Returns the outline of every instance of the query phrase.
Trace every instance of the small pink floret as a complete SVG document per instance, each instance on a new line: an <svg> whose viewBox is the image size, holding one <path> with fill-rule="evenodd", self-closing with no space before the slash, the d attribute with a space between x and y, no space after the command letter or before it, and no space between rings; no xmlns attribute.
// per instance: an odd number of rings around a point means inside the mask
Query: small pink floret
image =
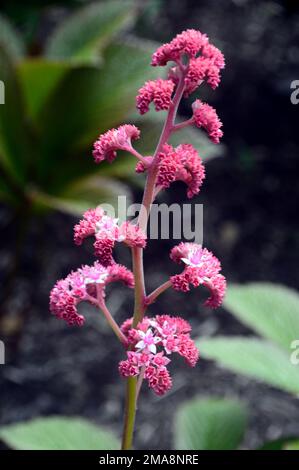
<svg viewBox="0 0 299 470"><path fill-rule="evenodd" d="M195 148L190 144L182 144L174 149L171 145L166 144L159 156L159 170L157 180L157 185L167 189L173 181L183 181L187 186L187 196L190 198L199 193L202 184L205 177L205 170L201 159Z"/></svg>
<svg viewBox="0 0 299 470"><path fill-rule="evenodd" d="M210 292L210 297L206 300L205 305L214 308L218 308L221 304L225 295L226 285L225 277L220 273L221 265L218 259L211 252L197 244L193 243L184 243L182 242L171 250L170 256L173 261L185 264L185 268L181 274L175 275L170 278L173 288L180 291L187 292L190 290L190 285L196 287L202 285L208 288Z"/></svg>
<svg viewBox="0 0 299 470"><path fill-rule="evenodd" d="M140 114L144 114L149 111L149 106L152 101L156 111L167 110L170 106L172 94L175 86L174 82L171 80L156 79L158 80L147 81L144 86L140 88L138 94L136 98L136 102L137 108Z"/></svg>
<svg viewBox="0 0 299 470"><path fill-rule="evenodd" d="M202 126L206 130L210 138L213 143L218 144L223 134L222 129L221 131L222 124L214 108L206 103L201 102L200 100L196 100L192 105L193 111L193 115L194 121L197 127L201 128Z"/></svg>
<svg viewBox="0 0 299 470"><path fill-rule="evenodd" d="M140 247L144 248L146 245L146 236L142 230L137 226L127 221L120 224L119 223L118 219L108 216L102 208L98 207L99 208L89 210L84 213L82 219L74 228L74 241L76 245L81 245L84 239L90 236L95 236L94 247L94 252L96 256L104 266L108 266L114 263L113 254L113 249L116 242L122 242L131 247Z"/></svg>
<svg viewBox="0 0 299 470"><path fill-rule="evenodd" d="M85 265L68 275L65 279L57 281L50 294L50 310L53 315L64 320L70 325L82 326L84 322L84 317L78 313L77 306L80 302L85 301L91 302L92 304L100 306L101 302L105 296L105 289L106 285L112 282L121 281L130 288L134 288L134 278L132 272L122 265L114 264L111 266L105 267L96 261L92 266Z"/></svg>
<svg viewBox="0 0 299 470"><path fill-rule="evenodd" d="M123 150L128 151L132 148L131 141L140 138L140 132L138 128L133 125L127 124L121 126L116 129L109 130L105 133L100 135L98 139L94 144L93 151L93 156L96 163L99 163L106 159L110 163L116 158L117 154L117 150Z"/></svg>

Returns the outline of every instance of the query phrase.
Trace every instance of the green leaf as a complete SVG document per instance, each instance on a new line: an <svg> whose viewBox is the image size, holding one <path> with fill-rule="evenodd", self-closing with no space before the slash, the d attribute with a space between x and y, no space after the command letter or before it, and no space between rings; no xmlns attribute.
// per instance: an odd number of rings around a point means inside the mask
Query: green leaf
<svg viewBox="0 0 299 470"><path fill-rule="evenodd" d="M234 372L243 374L270 385L298 395L299 393L299 369L290 363L290 355L279 347L272 344L266 341L253 338L239 337L218 337L209 339L205 338L199 339L198 344L203 358L215 360L221 366Z"/></svg>
<svg viewBox="0 0 299 470"><path fill-rule="evenodd" d="M119 448L119 443L115 436L111 433L81 418L72 418L50 417L48 418L39 418L23 423L6 426L0 429L0 438L10 447L19 450L113 450Z"/></svg>
<svg viewBox="0 0 299 470"><path fill-rule="evenodd" d="M138 90L145 80L156 78L159 74L159 69L150 66L150 58L156 44L139 40L140 39L132 38L125 41L121 42L115 42L106 48L104 56L104 62L96 84L97 88L94 95L90 100L93 104L90 116L89 130L87 130L85 136L79 140L79 145L83 146L90 142L98 134L99 130L104 131L115 125L122 124L122 121L127 118L136 106L136 95Z"/></svg>
<svg viewBox="0 0 299 470"><path fill-rule="evenodd" d="M14 28L11 24L4 16L0 15L0 43L7 51L10 57L15 60L21 58L24 54L25 50L25 46L23 41L20 35Z"/></svg>
<svg viewBox="0 0 299 470"><path fill-rule="evenodd" d="M289 448L289 446L295 446L295 450L296 450L296 446L299 442L297 438L291 437L282 437L282 438L275 440L266 442L263 446L257 449L258 450L284 450Z"/></svg>
<svg viewBox="0 0 299 470"><path fill-rule="evenodd" d="M299 450L299 440L295 441L288 442L284 448L284 450Z"/></svg>
<svg viewBox="0 0 299 470"><path fill-rule="evenodd" d="M123 122L128 113L134 108L136 91L145 79L146 74L157 74L156 70L148 66L150 55L149 48L138 41L133 41L128 43L114 44L106 48L104 58L105 64L102 69L91 67L79 68L68 72L39 114L39 121L41 125L42 155L44 156L40 160L40 170L49 181L51 177L51 171L57 173L56 166L59 162L60 175L64 174L67 183L71 173L67 170L74 162L73 153L83 152L87 148L91 151L92 143L100 133ZM78 167L78 175L87 174L94 170L91 156L84 159L81 155Z"/></svg>
<svg viewBox="0 0 299 470"><path fill-rule="evenodd" d="M253 283L243 286L233 285L228 287L224 304L228 311L232 313L242 322L253 329L261 335L273 341L284 348L289 352L292 341L298 339L299 327L299 296L296 291L280 285L265 283Z"/></svg>
<svg viewBox="0 0 299 470"><path fill-rule="evenodd" d="M247 421L247 412L244 406L240 402L233 400L211 399L195 399L181 406L177 414L175 422L175 448L178 450L233 450L237 448L242 441L246 427Z"/></svg>
<svg viewBox="0 0 299 470"><path fill-rule="evenodd" d="M98 57L98 52L118 33L132 23L135 18L135 2L131 0L120 0L114 1L94 3L78 10L71 16L61 24L50 39L46 48L45 54L48 58L57 60L66 59L72 60L72 62L81 64L95 62Z"/></svg>
<svg viewBox="0 0 299 470"><path fill-rule="evenodd" d="M129 188L125 185L115 180L100 177L97 173L93 176L79 180L66 187L62 193L57 196L43 193L37 190L32 190L30 196L34 203L35 210L39 211L47 209L54 209L75 215L81 215L88 209L104 203L112 205L115 208L117 208L118 196L125 196L128 205L131 201L131 196Z"/></svg>
<svg viewBox="0 0 299 470"><path fill-rule="evenodd" d="M46 101L53 92L60 81L70 68L70 64L66 62L56 62L50 61L40 58L29 58L18 63L18 74L20 78L20 82L22 87L28 113L32 118L38 121L36 118Z"/></svg>
<svg viewBox="0 0 299 470"><path fill-rule="evenodd" d="M4 85L4 92L5 104L0 104L0 163L9 174L14 181L23 184L26 171L26 161L32 157L31 150L29 143L28 124L26 121L26 116L23 98L15 68L7 51L0 45L0 79Z"/></svg>

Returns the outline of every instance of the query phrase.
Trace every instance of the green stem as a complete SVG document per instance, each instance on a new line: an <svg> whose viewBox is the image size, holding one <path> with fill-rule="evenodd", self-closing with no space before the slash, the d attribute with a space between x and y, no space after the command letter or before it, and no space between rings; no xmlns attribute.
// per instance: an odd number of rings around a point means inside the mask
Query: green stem
<svg viewBox="0 0 299 470"><path fill-rule="evenodd" d="M136 407L137 380L136 377L129 377L127 380L126 398L125 413L124 428L123 432L122 445L121 450L128 450L132 448L133 440L134 427L135 423Z"/></svg>

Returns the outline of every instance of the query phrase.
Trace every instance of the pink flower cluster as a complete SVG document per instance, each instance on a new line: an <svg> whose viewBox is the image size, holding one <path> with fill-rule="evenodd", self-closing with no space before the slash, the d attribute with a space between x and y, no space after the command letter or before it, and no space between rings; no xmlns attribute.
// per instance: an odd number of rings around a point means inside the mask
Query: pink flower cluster
<svg viewBox="0 0 299 470"><path fill-rule="evenodd" d="M190 144L182 144L174 149L171 145L166 144L159 156L159 171L157 179L157 185L167 189L173 181L183 181L187 186L187 194L188 198L191 198L198 193L205 177L205 170L201 159L196 149Z"/></svg>
<svg viewBox="0 0 299 470"><path fill-rule="evenodd" d="M137 103L137 108L142 115L149 110L149 102L154 101L156 110L169 109L174 88L178 83L182 73L184 73L184 96L188 97L192 93L205 81L214 89L219 85L220 79L220 70L224 68L225 64L224 56L219 49L210 43L206 35L194 30L187 30L178 35L169 43L163 45L153 54L152 61L153 66L164 66L170 61L175 61L177 65L169 70L168 76L168 80L159 79L154 81L147 82L140 90L136 99ZM197 100L193 105L193 122L199 127L203 127L208 133L211 139L214 143L218 143L223 134L220 128L222 124L213 108ZM182 61L185 55L188 60L187 64L183 65Z"/></svg>
<svg viewBox="0 0 299 470"><path fill-rule="evenodd" d="M190 144L182 144L175 148L168 144L165 144L162 151L158 154L158 164L157 187L165 189L169 188L170 184L176 181L183 181L187 186L187 197L191 198L199 193L202 184L205 177L205 169L201 159L196 149ZM140 173L145 171L146 169L142 162L138 162L136 168L136 172ZM150 165L152 161L152 157L146 157L148 165Z"/></svg>
<svg viewBox="0 0 299 470"><path fill-rule="evenodd" d="M136 105L139 112L143 114L149 111L149 104L153 101L156 111L169 109L179 81L183 73L184 81L184 95L189 96L205 80L213 89L218 86L220 79L220 71L225 65L224 57L220 50L210 43L207 36L198 31L190 29L179 34L169 43L162 45L152 56L152 66L164 66L170 61L176 62L176 67L171 68L168 75L168 79L159 79L147 81L139 90L136 100ZM204 177L204 169L196 151L189 145L181 145L175 149L166 144L159 156L160 161L159 184L160 188L167 188L172 181L183 180L188 186L187 194L189 198L198 193ZM142 157L132 146L132 140L138 139L140 135L139 129L133 125L123 125L116 129L112 129L101 135L95 143L93 153L96 163L100 163L104 160L111 162L116 158L117 150L125 150L136 156L139 160L136 168L136 172L142 172L149 168L153 161L153 157ZM213 143L218 144L222 135L222 124L214 108L196 99L192 106L193 116L188 122L206 130ZM102 250L102 243L99 243L99 250ZM186 64L182 63L187 59ZM104 248L108 248L107 243Z"/></svg>
<svg viewBox="0 0 299 470"><path fill-rule="evenodd" d="M175 86L175 83L171 80L158 79L154 81L150 81L146 82L144 86L139 89L138 95L136 99L137 104L137 108L140 114L144 114L149 111L149 106L152 101L155 107L156 111L164 110L168 109L171 101L171 97Z"/></svg>
<svg viewBox="0 0 299 470"><path fill-rule="evenodd" d="M190 285L196 287L202 285L208 288L210 292L210 297L206 300L205 305L214 308L216 308L221 305L226 289L226 281L224 276L220 274L221 266L220 261L208 250L195 243L183 243L183 242L172 249L170 256L173 261L177 263L185 263L185 268L181 274L174 275L170 279L173 289L185 292L190 291Z"/></svg>
<svg viewBox="0 0 299 470"><path fill-rule="evenodd" d="M65 279L57 281L50 295L50 310L52 314L59 318L64 320L70 325L82 326L84 322L84 317L77 312L77 305L83 301L87 301L100 307L105 297L105 289L106 285L112 282L121 281L130 288L134 288L134 278L132 272L122 265L114 264L111 266L105 267L96 261L92 266L83 266L76 271L71 272Z"/></svg>
<svg viewBox="0 0 299 470"><path fill-rule="evenodd" d="M95 240L94 245L95 255L100 261L102 265L107 266L111 265L114 262L112 254L114 246L116 242L122 242L131 247L140 247L144 248L146 245L146 237L142 230L136 225L134 225L129 222L124 222L119 225L118 223L118 219L108 216L100 206L95 209L90 209L83 214L83 218L74 228L74 244L81 245L84 239L90 236L94 236Z"/></svg>
<svg viewBox="0 0 299 470"><path fill-rule="evenodd" d="M131 140L135 140L139 138L140 134L139 130L136 126L127 124L121 126L116 129L112 129L103 134L99 136L98 140L94 143L93 154L96 163L99 163L106 159L110 163L115 159L117 154L117 150L122 150L130 152L131 148L132 150Z"/></svg>
<svg viewBox="0 0 299 470"><path fill-rule="evenodd" d="M208 104L204 103L200 100L196 100L192 105L193 113L193 118L195 123L198 128L203 127L207 132L209 136L213 143L218 144L220 140L220 138L224 135L221 129L222 123L219 118L214 108Z"/></svg>
<svg viewBox="0 0 299 470"><path fill-rule="evenodd" d="M121 328L128 339L130 349L127 353L127 359L120 362L119 367L120 374L124 377L137 376L141 374L148 382L149 386L158 395L163 395L172 387L172 381L167 366L171 360L167 357L175 352L182 356L190 366L194 367L199 357L199 352L194 343L190 337L191 326L188 322L179 317L172 317L168 315L159 315L153 318L146 317L138 324L136 328L132 328L132 319L125 321Z"/></svg>

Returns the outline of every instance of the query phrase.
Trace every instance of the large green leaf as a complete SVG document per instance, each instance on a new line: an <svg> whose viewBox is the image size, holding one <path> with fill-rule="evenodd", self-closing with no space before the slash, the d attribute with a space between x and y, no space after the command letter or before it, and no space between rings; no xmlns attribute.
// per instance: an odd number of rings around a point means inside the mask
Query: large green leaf
<svg viewBox="0 0 299 470"><path fill-rule="evenodd" d="M42 129L42 158L40 159L41 171L47 179L51 179L51 172L57 173L57 165L59 164L60 179L69 182L70 177L69 167L77 168L78 175L89 173L94 170L91 157L74 161L73 153L81 151L88 147L91 149L92 143L98 134L122 122L135 105L135 99L136 91L145 78L146 74L150 75L158 73L155 69L148 66L150 54L149 48L138 42L134 41L129 43L114 44L106 48L104 57L105 63L101 69L93 67L78 68L67 73L64 78L50 98L45 104L39 116Z"/></svg>
<svg viewBox="0 0 299 470"><path fill-rule="evenodd" d="M283 286L267 283L252 283L244 286L233 285L228 287L227 293L224 303L225 307L240 320L260 334L286 348L289 353L290 345L294 339L298 339L299 329L299 296L296 291Z"/></svg>
<svg viewBox="0 0 299 470"><path fill-rule="evenodd" d="M18 72L23 91L26 107L31 118L35 119L45 102L68 70L70 69L70 64L65 61L56 62L39 58L29 58L18 63Z"/></svg>
<svg viewBox="0 0 299 470"><path fill-rule="evenodd" d="M119 444L117 439L112 433L94 425L86 420L79 418L72 418L50 417L48 418L41 418L26 422L7 426L0 428L0 438L10 447L19 450L113 450L119 448Z"/></svg>
<svg viewBox="0 0 299 470"><path fill-rule="evenodd" d="M8 52L0 44L0 80L4 85L4 90L5 104L0 104L0 162L4 169L15 182L22 184L25 178L26 170L26 160L33 158L29 142L28 124L26 121L26 114L24 106L24 102L16 72L15 66L11 60Z"/></svg>
<svg viewBox="0 0 299 470"><path fill-rule="evenodd" d="M219 365L231 370L234 372L243 374L260 381L273 386L298 395L299 393L299 369L290 363L290 355L281 348L266 341L253 338L239 337L218 337L209 339L203 338L198 340L198 344L203 358L215 360Z"/></svg>
<svg viewBox="0 0 299 470"><path fill-rule="evenodd" d="M116 0L107 2L101 1L87 6L76 12L61 24L50 39L46 48L45 54L48 58L58 60L65 59L69 59L76 63L89 63L97 60L99 51L115 34L133 22L136 13L135 8L135 2L132 0Z"/></svg>
<svg viewBox="0 0 299 470"><path fill-rule="evenodd" d="M11 24L4 16L0 15L0 44L5 47L9 55L13 59L19 59L24 55L25 47L24 43L20 35L14 28Z"/></svg>
<svg viewBox="0 0 299 470"><path fill-rule="evenodd" d="M97 134L99 130L106 130L117 124L123 124L123 120L127 118L136 106L136 96L138 90L145 80L156 78L160 73L158 69L150 66L150 58L156 44L150 42L146 42L135 38L131 38L126 41L113 43L105 49L104 62L97 84L98 89L96 93L93 107L94 113L90 115L91 118L89 128L84 136L78 142L83 146L89 143Z"/></svg>
<svg viewBox="0 0 299 470"><path fill-rule="evenodd" d="M116 210L118 202L118 196L125 196L128 206L131 202L131 194L129 188L125 185L116 180L101 177L96 174L86 178L79 179L65 188L63 192L56 196L44 193L33 189L30 195L36 211L42 211L46 209L53 209L79 216L88 209L104 203L112 205Z"/></svg>
<svg viewBox="0 0 299 470"><path fill-rule="evenodd" d="M211 399L195 399L181 406L176 416L175 425L175 448L179 450L233 450L237 448L242 441L246 427L247 421L247 412L244 406L240 402L233 400Z"/></svg>

